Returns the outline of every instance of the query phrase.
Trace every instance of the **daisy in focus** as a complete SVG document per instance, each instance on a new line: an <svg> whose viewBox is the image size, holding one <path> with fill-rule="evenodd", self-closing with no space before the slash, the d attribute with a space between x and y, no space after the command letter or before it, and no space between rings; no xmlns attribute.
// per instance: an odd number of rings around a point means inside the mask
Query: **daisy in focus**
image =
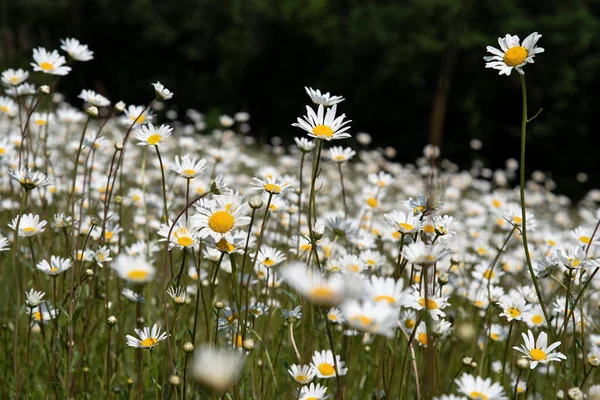
<svg viewBox="0 0 600 400"><path fill-rule="evenodd" d="M543 36L535 32L526 37L521 45L519 36L507 34L504 38L498 38L498 42L500 46L500 50L491 46L487 46L487 51L493 55L484 57L486 64L486 68L491 68L499 70L499 75L510 75L514 67L521 75L524 75L523 66L528 63L534 63L534 59L535 55L544 52L544 49L536 46L537 42Z"/></svg>
<svg viewBox="0 0 600 400"><path fill-rule="evenodd" d="M170 126L164 124L159 127L155 127L151 122L150 124L142 126L141 129L136 132L136 139L139 140L138 145L147 146L158 146L166 137L170 136L173 130Z"/></svg>
<svg viewBox="0 0 600 400"><path fill-rule="evenodd" d="M545 332L540 333L536 341L531 330L528 330L528 334L521 333L525 343L519 347L514 347L512 348L524 354L528 359L532 360L530 368L533 369L539 364L545 364L551 361L557 361L566 360L566 356L559 352L551 352L555 349L560 346L561 342L556 342L548 346L547 341L548 338Z"/></svg>
<svg viewBox="0 0 600 400"><path fill-rule="evenodd" d="M167 333L161 333L161 329L155 323L152 328L146 327L142 329L134 329L136 333L139 337L139 339L131 335L126 335L127 345L132 347L146 349L150 350L154 347L161 341L167 338Z"/></svg>
<svg viewBox="0 0 600 400"><path fill-rule="evenodd" d="M65 65L66 61L64 57L59 54L56 50L49 52L45 49L40 47L33 50L33 56L34 62L30 63L34 71L38 72L42 72L47 74L63 76L68 74L71 70L71 68Z"/></svg>
<svg viewBox="0 0 600 400"><path fill-rule="evenodd" d="M336 118L337 105L327 109L326 113L322 103L318 108L317 113L309 106L306 107L307 111L307 115L302 118L298 118L296 123L291 124L306 131L310 137L318 139L323 139L328 141L352 137L346 131L350 129L349 124L352 120L345 120L345 113Z"/></svg>
<svg viewBox="0 0 600 400"><path fill-rule="evenodd" d="M341 359L339 355L336 355L336 359L334 363L333 354L331 350L323 350L320 352L316 350L312 358L311 366L316 376L321 379L334 377L338 375L341 376L346 375L348 369L344 367L344 363ZM336 374L335 363L337 366L337 372Z"/></svg>

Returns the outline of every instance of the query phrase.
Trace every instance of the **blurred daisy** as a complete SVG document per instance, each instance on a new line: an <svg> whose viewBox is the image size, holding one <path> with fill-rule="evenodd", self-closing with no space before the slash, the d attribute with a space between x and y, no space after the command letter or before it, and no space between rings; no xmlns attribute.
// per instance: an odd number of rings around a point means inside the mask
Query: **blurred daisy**
<svg viewBox="0 0 600 400"><path fill-rule="evenodd" d="M46 301L42 301L39 306L27 308L27 312L31 317L32 323L42 323L46 324L52 319L56 318L59 312L48 305L50 304Z"/></svg>
<svg viewBox="0 0 600 400"><path fill-rule="evenodd" d="M253 184L255 190L263 190L270 194L281 194L287 191L292 189L290 182L278 182L277 178L273 176L270 176L264 181L256 177L253 178L252 186Z"/></svg>
<svg viewBox="0 0 600 400"><path fill-rule="evenodd" d="M9 250L9 242L7 238L1 235L0 236L0 251L5 251Z"/></svg>
<svg viewBox="0 0 600 400"><path fill-rule="evenodd" d="M155 268L147 262L144 256L136 256L134 257L120 254L112 265L112 267L122 279L134 284L140 284L148 282L152 280L156 272Z"/></svg>
<svg viewBox="0 0 600 400"><path fill-rule="evenodd" d="M242 352L225 349L214 348L209 345L203 345L194 351L193 359L191 365L192 378L196 381L218 392L224 392L231 388L239 379L242 373L245 357Z"/></svg>
<svg viewBox="0 0 600 400"><path fill-rule="evenodd" d="M56 50L49 52L45 49L40 47L33 50L33 57L34 61L30 64L35 72L42 72L48 74L64 76L68 74L71 70L71 68L65 65L66 61L64 57L59 54Z"/></svg>
<svg viewBox="0 0 600 400"><path fill-rule="evenodd" d="M153 120L153 115L143 106L130 105L124 109L124 116L122 119L123 123L128 124L140 125L146 122L149 122Z"/></svg>
<svg viewBox="0 0 600 400"><path fill-rule="evenodd" d="M338 375L341 376L346 375L348 369L344 367L344 363L341 359L339 355L336 355L335 363L334 360L332 350L322 350L321 352L315 351L311 362L311 366L316 376L321 379L334 377ZM335 364L337 364L337 372L336 374Z"/></svg>
<svg viewBox="0 0 600 400"><path fill-rule="evenodd" d="M316 114L311 107L307 106L307 114L304 119L300 118L297 119L298 123L294 123L291 125L300 128L306 131L310 137L327 140L328 141L347 138L351 136L351 135L345 132L351 127L347 125L352 121L348 120L344 121L345 114L343 114L337 118L335 116L337 109L337 104L327 110L325 115L324 105L319 105L317 112Z"/></svg>
<svg viewBox="0 0 600 400"><path fill-rule="evenodd" d="M191 158L189 154L187 154L180 158L176 155L174 164L170 164L170 169L181 175L183 178L190 179L194 178L206 170L206 165L207 163L205 159L201 159L196 162L196 158Z"/></svg>
<svg viewBox="0 0 600 400"><path fill-rule="evenodd" d="M62 258L58 256L51 256L50 263L46 260L41 260L37 265L37 269L44 273L48 275L55 276L69 269L72 265L72 261L67 258Z"/></svg>
<svg viewBox="0 0 600 400"><path fill-rule="evenodd" d="M19 226L18 237L30 237L38 234L43 232L48 221L40 220L40 215L28 214L23 214L19 222ZM9 223L8 226L14 230L16 229L18 217L15 217L10 225Z"/></svg>
<svg viewBox="0 0 600 400"><path fill-rule="evenodd" d="M351 147L344 148L340 146L334 146L329 149L329 157L333 162L337 163L341 163L349 161L357 154Z"/></svg>
<svg viewBox="0 0 600 400"><path fill-rule="evenodd" d="M304 137L300 138L294 137L295 142L298 147L303 153L307 153L313 150L315 146L315 142Z"/></svg>
<svg viewBox="0 0 600 400"><path fill-rule="evenodd" d="M92 90L82 90L78 97L85 102L98 107L104 107L110 105L110 101L105 97L99 94Z"/></svg>
<svg viewBox="0 0 600 400"><path fill-rule="evenodd" d="M10 117L12 117L16 115L17 109L17 105L11 98L3 96L0 96L0 110L1 112L6 114Z"/></svg>
<svg viewBox="0 0 600 400"><path fill-rule="evenodd" d="M139 337L139 339L131 335L126 335L127 345L132 347L146 349L150 350L154 347L161 341L167 338L167 333L161 333L161 329L155 323L152 328L146 327L142 329L133 329Z"/></svg>
<svg viewBox="0 0 600 400"><path fill-rule="evenodd" d="M586 253L583 247L575 246L567 250L560 248L555 249L556 259L559 263L562 263L566 267L570 269L578 269L584 267L588 262Z"/></svg>
<svg viewBox="0 0 600 400"><path fill-rule="evenodd" d="M299 400L326 400L330 398L330 395L327 395L327 387L323 386L318 383L316 384L312 383L308 386L303 386L300 391Z"/></svg>
<svg viewBox="0 0 600 400"><path fill-rule="evenodd" d="M22 69L8 69L3 71L1 77L1 81L5 84L9 86L17 86L27 80L29 76L29 72Z"/></svg>
<svg viewBox="0 0 600 400"><path fill-rule="evenodd" d="M344 302L340 305L340 309L348 325L353 328L363 332L367 332L386 336L392 338L398 323L397 316L397 309L386 302L382 302L374 303L369 300L361 302L354 300Z"/></svg>
<svg viewBox="0 0 600 400"><path fill-rule="evenodd" d="M163 86L160 82L152 83L152 84L155 90L156 95L163 100L168 100L172 98L173 97L173 93L168 89Z"/></svg>
<svg viewBox="0 0 600 400"><path fill-rule="evenodd" d="M102 267L104 262L112 261L112 259L110 256L110 249L106 246L101 246L96 252L94 255L94 259L99 266Z"/></svg>
<svg viewBox="0 0 600 400"><path fill-rule="evenodd" d="M294 379L298 384L305 385L311 382L315 375L315 373L312 368L308 365L298 365L292 364L288 372Z"/></svg>
<svg viewBox="0 0 600 400"><path fill-rule="evenodd" d="M373 274L370 279L365 282L365 296L376 303L382 302L399 308L404 300L405 293L403 289L404 282L402 278L401 278L396 281L391 277L379 277Z"/></svg>
<svg viewBox="0 0 600 400"><path fill-rule="evenodd" d="M26 302L27 306L31 307L31 308L39 306L43 301L43 297L45 296L45 292L38 291L31 289L30 291L25 293L26 295Z"/></svg>
<svg viewBox="0 0 600 400"><path fill-rule="evenodd" d="M485 56L486 68L491 68L499 70L500 75L504 74L508 76L512 72L513 68L522 75L524 75L523 66L528 63L534 63L534 59L535 55L544 52L544 49L536 46L537 42L543 36L535 32L526 37L521 46L519 36L507 34L504 38L498 38L498 42L500 46L500 50L491 46L487 46L487 52L494 54L491 56Z"/></svg>
<svg viewBox="0 0 600 400"><path fill-rule="evenodd" d="M186 290L185 288L181 287L171 287L167 289L167 293L176 305L181 305L185 304L190 297L190 295Z"/></svg>
<svg viewBox="0 0 600 400"><path fill-rule="evenodd" d="M519 321L523 319L523 314L531 309L531 305L527 304L522 297L518 296L511 295L511 296L506 295L501 297L499 302L497 304L501 306L503 312L498 316L502 317L502 316L506 317L508 322L512 321L513 319Z"/></svg>
<svg viewBox="0 0 600 400"><path fill-rule="evenodd" d="M321 93L320 89L313 89L309 87L305 87L305 90L315 105L331 106L344 101L344 97L340 96L332 96L329 92L325 93Z"/></svg>
<svg viewBox="0 0 600 400"><path fill-rule="evenodd" d="M143 296L139 294L128 288L123 288L122 293L130 302L135 303L140 303L144 302L144 300Z"/></svg>
<svg viewBox="0 0 600 400"><path fill-rule="evenodd" d="M485 380L478 376L476 378L472 375L465 373L459 378L455 379L459 392L465 394L469 399L476 400L480 400L484 399L489 400L506 400L509 398L504 395L504 391L502 387L499 383L492 383L491 378L486 378Z"/></svg>
<svg viewBox="0 0 600 400"><path fill-rule="evenodd" d="M343 278L338 274L333 274L326 277L318 271L307 271L306 267L300 263L296 263L288 266L281 270L281 274L286 282L311 302L327 306L336 306L343 298L345 287Z"/></svg>
<svg viewBox="0 0 600 400"><path fill-rule="evenodd" d="M93 59L93 51L90 51L87 45L81 44L77 39L71 38L67 38L65 39L61 39L61 49L69 54L69 56L75 60L84 62L89 61Z"/></svg>
<svg viewBox="0 0 600 400"><path fill-rule="evenodd" d="M419 230L421 226L421 222L418 216L406 214L403 212L399 212L393 209L393 212L389 214L384 214L385 220L386 223L394 228L398 232L404 234L413 233Z"/></svg>
<svg viewBox="0 0 600 400"><path fill-rule="evenodd" d="M136 138L139 142L138 145L149 146L156 146L160 144L166 137L170 136L173 130L169 125L162 124L160 127L156 127L151 123L148 124L141 127L141 129L136 132Z"/></svg>
<svg viewBox="0 0 600 400"><path fill-rule="evenodd" d="M9 174L13 179L17 180L26 191L32 190L38 187L51 185L55 184L54 178L39 171L34 171L31 169L20 168L22 169L16 170L9 169Z"/></svg>
<svg viewBox="0 0 600 400"><path fill-rule="evenodd" d="M408 245L403 248L403 256L411 263L423 266L428 266L432 265L442 258L446 253L445 245L438 243L430 245L423 242L416 242Z"/></svg>
<svg viewBox="0 0 600 400"><path fill-rule="evenodd" d="M567 360L566 356L559 352L552 353L553 350L560 346L561 342L556 342L548 346L547 343L547 335L544 331L540 333L536 341L531 330L528 330L527 335L523 332L522 334L525 344L520 347L514 347L512 348L524 354L528 359L532 360L530 368L533 369L539 364L545 364L551 361L556 361Z"/></svg>

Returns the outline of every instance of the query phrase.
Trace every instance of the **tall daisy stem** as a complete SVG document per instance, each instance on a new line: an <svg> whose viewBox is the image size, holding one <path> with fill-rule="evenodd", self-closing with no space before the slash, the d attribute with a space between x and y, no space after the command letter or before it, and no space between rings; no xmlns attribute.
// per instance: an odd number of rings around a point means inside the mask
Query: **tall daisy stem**
<svg viewBox="0 0 600 400"><path fill-rule="evenodd" d="M528 268L530 275L532 279L538 300L547 323L549 332L554 340L555 334L548 312L547 312L540 288L532 265L531 258L528 246L526 220L525 183L525 160L526 138L526 129L528 120L527 113L527 96L526 85L524 75L520 74L520 79L522 91L522 112L521 135L521 148L520 171L520 201L522 216L522 231L523 245Z"/></svg>

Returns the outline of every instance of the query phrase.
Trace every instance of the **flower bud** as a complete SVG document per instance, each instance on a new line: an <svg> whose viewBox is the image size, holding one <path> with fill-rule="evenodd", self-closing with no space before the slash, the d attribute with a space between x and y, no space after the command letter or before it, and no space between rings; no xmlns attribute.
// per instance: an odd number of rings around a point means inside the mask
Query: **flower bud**
<svg viewBox="0 0 600 400"><path fill-rule="evenodd" d="M115 203L117 204L121 204L122 202L122 197L117 195L116 197L115 195Z"/></svg>
<svg viewBox="0 0 600 400"><path fill-rule="evenodd" d="M250 198L248 202L249 206L253 209L258 209L262 207L263 205L263 201L261 196L255 195L251 197Z"/></svg>
<svg viewBox="0 0 600 400"><path fill-rule="evenodd" d="M126 106L126 105L123 101L119 101L119 102L115 104L114 108L117 113L119 113L123 112Z"/></svg>
<svg viewBox="0 0 600 400"><path fill-rule="evenodd" d="M169 383L174 386L178 386L180 385L182 380L181 379L178 375L171 375L169 378Z"/></svg>
<svg viewBox="0 0 600 400"><path fill-rule="evenodd" d="M449 280L449 274L446 272L440 272L438 276L438 283L442 286L447 284Z"/></svg>
<svg viewBox="0 0 600 400"><path fill-rule="evenodd" d="M568 399L573 400L582 400L584 399L584 395L580 388L578 387L573 387L569 389L567 393L568 397Z"/></svg>
<svg viewBox="0 0 600 400"><path fill-rule="evenodd" d="M323 238L324 232L324 225L320 223L315 223L313 227L312 234L312 239L315 241L317 241Z"/></svg>
<svg viewBox="0 0 600 400"><path fill-rule="evenodd" d="M519 358L516 363L517 367L520 369L525 370L530 368L530 361L526 358L522 357L524 358Z"/></svg>
<svg viewBox="0 0 600 400"><path fill-rule="evenodd" d="M50 94L50 87L47 85L43 85L39 87L39 89L40 93L46 95Z"/></svg>
<svg viewBox="0 0 600 400"><path fill-rule="evenodd" d="M243 348L246 350L250 351L254 349L255 345L255 343L253 339L249 338L243 341Z"/></svg>
<svg viewBox="0 0 600 400"><path fill-rule="evenodd" d="M216 301L214 304L215 309L219 310L223 309L225 305L224 304L222 301Z"/></svg>
<svg viewBox="0 0 600 400"><path fill-rule="evenodd" d="M93 277L94 275L94 271L91 269L86 269L85 274L89 277Z"/></svg>
<svg viewBox="0 0 600 400"><path fill-rule="evenodd" d="M114 145L115 150L119 151L123 150L124 144L123 146L123 142L119 141L117 142L115 142Z"/></svg>
<svg viewBox="0 0 600 400"><path fill-rule="evenodd" d="M85 111L88 116L93 117L97 117L98 115L98 108L94 106L89 106Z"/></svg>
<svg viewBox="0 0 600 400"><path fill-rule="evenodd" d="M464 357L461 361L462 365L466 367L470 366L473 360L472 357Z"/></svg>
<svg viewBox="0 0 600 400"><path fill-rule="evenodd" d="M194 345L190 342L186 342L183 346L183 348L184 352L189 353L193 352L194 350Z"/></svg>
<svg viewBox="0 0 600 400"><path fill-rule="evenodd" d="M112 327L113 325L114 327L117 323L117 318L114 316L109 316L107 319L107 324Z"/></svg>

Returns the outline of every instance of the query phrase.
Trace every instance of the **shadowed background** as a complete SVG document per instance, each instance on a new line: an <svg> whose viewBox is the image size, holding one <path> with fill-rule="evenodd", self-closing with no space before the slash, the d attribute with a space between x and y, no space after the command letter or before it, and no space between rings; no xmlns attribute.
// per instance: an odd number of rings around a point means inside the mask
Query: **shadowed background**
<svg viewBox="0 0 600 400"><path fill-rule="evenodd" d="M396 147L399 161L412 162L429 141L441 145L443 155L466 168L476 156L490 167L502 167L506 159L519 156L521 97L518 75L498 76L495 70L485 69L486 45L498 47L497 38L510 32L523 38L535 30L544 35L538 44L547 51L536 57L536 64L525 66L531 116L543 106L544 112L529 126L527 166L550 173L557 184L557 191L577 199L592 187L600 187L597 163L596 116L600 84L600 1L504 0L393 0L388 1L340 0L163 0L0 0L1 16L0 68L28 68L33 47L60 48L60 38L75 37L94 50L94 61L77 64L60 89L74 105L80 105L77 96L83 88L93 89L113 100L142 105L151 95L150 83L159 80L176 94L169 104L180 109L195 108L206 113L210 123L221 113L249 111L254 134L263 137L279 135L287 141L303 132L290 126L310 102L303 89L305 85L347 97L339 107L352 121L352 133L364 131L373 135L375 145ZM484 147L475 154L468 145L471 139L481 139ZM590 180L582 185L574 177L579 172L587 172Z"/></svg>

